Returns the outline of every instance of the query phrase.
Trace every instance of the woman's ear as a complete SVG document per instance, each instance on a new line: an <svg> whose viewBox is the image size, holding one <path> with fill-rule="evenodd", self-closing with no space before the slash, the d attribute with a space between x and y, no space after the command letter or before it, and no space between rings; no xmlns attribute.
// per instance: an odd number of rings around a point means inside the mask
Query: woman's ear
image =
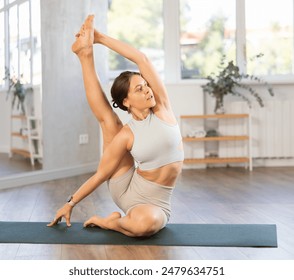
<svg viewBox="0 0 294 280"><path fill-rule="evenodd" d="M123 104L124 106L128 108L130 107L129 101L127 97L125 99L124 97Z"/></svg>

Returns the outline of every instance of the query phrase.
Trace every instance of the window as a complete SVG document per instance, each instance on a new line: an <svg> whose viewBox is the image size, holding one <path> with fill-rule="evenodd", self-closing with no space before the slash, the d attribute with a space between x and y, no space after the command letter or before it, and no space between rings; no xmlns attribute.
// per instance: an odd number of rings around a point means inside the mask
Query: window
<svg viewBox="0 0 294 280"><path fill-rule="evenodd" d="M294 74L294 44L293 31L294 13L293 0L274 1L258 0L155 0L137 1L134 6L134 1L126 0L111 0L108 15L108 33L112 36L126 41L145 52L151 57L161 75L168 82L176 82L189 79L200 79L213 72L217 72L222 55L226 56L227 60L233 60L240 67L242 72L255 75L279 78L289 77ZM110 73L114 76L116 71L135 68L135 66L110 51L109 62ZM259 59L252 59L258 55Z"/></svg>
<svg viewBox="0 0 294 280"><path fill-rule="evenodd" d="M9 60L6 66L9 67L11 75L13 75L20 76L19 69L18 65L19 65L18 43L18 23L17 6L14 6L9 9Z"/></svg>
<svg viewBox="0 0 294 280"><path fill-rule="evenodd" d="M4 86L5 82L5 81L1 78L5 76L5 37L4 20L4 13L2 12L0 12L0 88Z"/></svg>
<svg viewBox="0 0 294 280"><path fill-rule="evenodd" d="M200 78L207 75L216 70L221 58L224 54L230 59L235 59L236 48L235 37L236 29L235 0L180 0L180 37L181 71L181 75L183 79Z"/></svg>
<svg viewBox="0 0 294 280"><path fill-rule="evenodd" d="M25 0L4 1L0 1L0 19L1 23L0 40L0 77L5 77L5 67L9 68L10 74L22 79L25 83L34 84L39 84L41 81L41 72L40 31L40 13L39 0ZM5 81L1 80L1 87L5 86Z"/></svg>
<svg viewBox="0 0 294 280"><path fill-rule="evenodd" d="M19 73L24 77L22 78L26 81L30 81L31 79L31 70L30 63L32 54L32 50L30 34L30 21L29 2L25 2L19 5L19 61L21 62L19 65Z"/></svg>
<svg viewBox="0 0 294 280"><path fill-rule="evenodd" d="M246 10L245 9L246 20L246 40L247 62L248 72L257 75L282 75L293 74L293 0L275 1L271 1L261 0L257 1L253 0L245 0ZM250 59L258 54L262 52L263 56L261 59L255 60ZM266 8L266 12L261 12L265 6Z"/></svg>
<svg viewBox="0 0 294 280"><path fill-rule="evenodd" d="M133 0L112 0L110 2L108 16L108 34L113 37L128 43L141 50L152 60L159 72L163 75L164 63L163 38L163 0L147 0L134 2ZM127 60L113 52L109 52L109 69L111 78L115 77L117 73L127 69L131 70L135 70L136 66Z"/></svg>
<svg viewBox="0 0 294 280"><path fill-rule="evenodd" d="M294 57L293 42L293 0L278 1L254 0L180 0L180 37L181 71L182 79L200 78L216 71L222 54L226 55L227 59L237 61L238 66L245 72L255 75L273 77L284 75L293 75L293 63Z"/></svg>
<svg viewBox="0 0 294 280"><path fill-rule="evenodd" d="M31 0L31 22L32 34L31 38L32 50L32 74L33 84L41 84L42 74L41 76L42 71L41 54L41 31L40 10L40 0Z"/></svg>

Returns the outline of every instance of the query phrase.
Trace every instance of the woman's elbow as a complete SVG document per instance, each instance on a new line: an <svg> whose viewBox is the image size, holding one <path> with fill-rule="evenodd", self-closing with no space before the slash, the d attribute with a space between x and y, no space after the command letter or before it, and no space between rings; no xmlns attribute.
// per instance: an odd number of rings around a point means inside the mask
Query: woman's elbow
<svg viewBox="0 0 294 280"><path fill-rule="evenodd" d="M92 178L94 179L95 183L97 186L100 185L105 182L110 178L110 175L103 171L98 169L95 174L94 174Z"/></svg>
<svg viewBox="0 0 294 280"><path fill-rule="evenodd" d="M144 64L146 65L151 63L149 59L146 54L140 51L139 50L138 60L138 64Z"/></svg>

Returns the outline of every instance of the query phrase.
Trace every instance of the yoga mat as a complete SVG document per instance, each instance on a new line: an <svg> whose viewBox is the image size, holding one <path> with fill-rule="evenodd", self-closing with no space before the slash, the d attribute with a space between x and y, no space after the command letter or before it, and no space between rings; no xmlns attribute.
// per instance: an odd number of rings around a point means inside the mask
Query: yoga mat
<svg viewBox="0 0 294 280"><path fill-rule="evenodd" d="M162 230L151 237L137 238L128 237L120 233L109 230L104 230L98 227L84 228L82 223L72 223L72 227L67 227L65 223L61 223L53 227L47 227L45 222L0 222L0 243L23 243L46 244L91 244L134 245L180 246L213 246L236 247L277 247L277 242L276 225L260 224L169 224Z"/></svg>

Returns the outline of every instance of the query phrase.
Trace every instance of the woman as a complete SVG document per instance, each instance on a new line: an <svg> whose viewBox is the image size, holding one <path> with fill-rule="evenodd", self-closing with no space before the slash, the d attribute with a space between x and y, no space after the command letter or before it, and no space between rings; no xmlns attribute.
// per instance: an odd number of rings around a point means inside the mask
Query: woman
<svg viewBox="0 0 294 280"><path fill-rule="evenodd" d="M76 40L72 47L73 52L77 55L81 63L85 89L88 101L93 112L101 125L103 137L103 154L96 173L91 177L70 197L65 205L57 211L55 218L48 226L53 226L65 218L68 226L70 226L70 218L73 207L97 188L97 187L107 180L110 192L114 201L124 212L126 216L121 216L120 212L114 212L107 217L94 216L85 222L83 226L98 226L105 229L111 229L132 237L153 235L165 226L169 220L171 195L177 178L181 171L183 158L183 150L180 132L165 87L149 60L141 52L126 44L94 30L94 15L89 15L76 37ZM111 91L114 106L129 112L132 117L131 121L124 126L110 105L102 89L95 70L93 52L93 43L101 44L137 64L140 73L126 71L115 79ZM137 163L138 167L134 168L134 158Z"/></svg>

